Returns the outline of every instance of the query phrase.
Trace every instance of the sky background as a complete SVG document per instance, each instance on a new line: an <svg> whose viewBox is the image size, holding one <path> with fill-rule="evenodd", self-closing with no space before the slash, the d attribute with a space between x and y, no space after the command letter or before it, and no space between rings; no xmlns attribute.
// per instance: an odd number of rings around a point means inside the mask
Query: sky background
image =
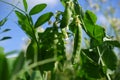
<svg viewBox="0 0 120 80"><path fill-rule="evenodd" d="M14 50L20 50L22 49L24 44L25 44L25 39L26 41L27 37L25 34L16 23L17 23L17 18L14 13L14 12L8 17L8 21L5 24L1 29L0 31L4 29L9 28L12 30L6 33L0 34L0 38L2 38L4 36L11 36L12 38L13 39L2 41L0 41L0 46L4 47L5 48L5 52L8 52ZM28 1L29 10L34 6L37 4L42 3L47 3L47 8L41 13L37 15L33 16L34 20L34 22L37 18L38 17L42 14L46 12L52 11L54 13L57 11L55 10L59 10L63 11L64 8L63 7L59 1L61 0L28 0L27 3ZM103 11L109 9L108 5L111 6L115 6L113 7L117 10L116 11L114 15L114 17L119 18L120 18L120 0L107 0L110 2L105 4L100 3L98 3L102 5L100 7L104 8L101 11L95 12L97 14L98 18L98 24L104 23L107 27L109 25L107 20L102 13L105 12ZM8 14L13 8L12 6L5 4L1 2L0 3L0 20L1 20L8 15ZM79 0L80 3L84 10L90 9L92 10L92 8L90 8L90 6L88 6L88 2L85 0ZM10 3L11 3L15 5L18 3L18 0L3 0ZM23 9L23 7L22 0L19 0L20 3L17 6L22 9ZM97 3L97 0L89 0L89 2L92 2L93 1ZM93 7L96 4L92 4L91 7ZM108 33L109 35L109 31L108 29ZM112 32L111 33L112 35Z"/></svg>

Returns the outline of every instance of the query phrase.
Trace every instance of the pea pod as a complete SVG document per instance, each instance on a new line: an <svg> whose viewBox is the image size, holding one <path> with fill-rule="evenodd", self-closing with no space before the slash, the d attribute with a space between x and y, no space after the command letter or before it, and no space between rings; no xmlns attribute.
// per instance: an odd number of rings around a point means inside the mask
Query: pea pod
<svg viewBox="0 0 120 80"><path fill-rule="evenodd" d="M83 19L84 17L84 13L81 6L79 4L77 0L74 0L74 6L73 10L74 8L74 13L77 15L79 15L79 18L82 24L80 25L82 25L84 30L85 30L86 33L87 31L87 30L84 23Z"/></svg>
<svg viewBox="0 0 120 80"><path fill-rule="evenodd" d="M71 15L72 13L70 7L70 2L66 2L65 10L63 14L62 20L61 21L60 28L64 28L68 26L70 21Z"/></svg>
<svg viewBox="0 0 120 80"><path fill-rule="evenodd" d="M78 15L75 20L76 20L75 23L76 21L75 25L76 29L74 41L74 48L73 55L77 58L73 58L76 59L73 61L78 62L80 59L80 53L81 49L82 35L82 28L80 22L79 18L78 20Z"/></svg>

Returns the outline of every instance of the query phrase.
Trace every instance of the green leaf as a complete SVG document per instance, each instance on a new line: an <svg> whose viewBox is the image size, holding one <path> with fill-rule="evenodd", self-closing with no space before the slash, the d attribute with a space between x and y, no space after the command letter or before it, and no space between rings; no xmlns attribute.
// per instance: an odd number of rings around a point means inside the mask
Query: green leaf
<svg viewBox="0 0 120 80"><path fill-rule="evenodd" d="M33 55L37 54L37 45L35 41L33 40L32 40L27 49L26 56L27 60L31 60L33 63L34 61L35 56Z"/></svg>
<svg viewBox="0 0 120 80"><path fill-rule="evenodd" d="M5 18L1 20L0 23L0 27L4 25L7 20L7 18Z"/></svg>
<svg viewBox="0 0 120 80"><path fill-rule="evenodd" d="M1 32L7 32L11 30L12 29L6 29Z"/></svg>
<svg viewBox="0 0 120 80"><path fill-rule="evenodd" d="M35 24L35 28L36 28L47 22L49 19L50 21L50 19L53 15L53 13L51 12L47 12L49 13L46 13L40 16L36 22Z"/></svg>
<svg viewBox="0 0 120 80"><path fill-rule="evenodd" d="M34 38L34 36L33 31L31 27L33 27L30 23L30 21L27 16L26 16L22 13L18 11L15 11L16 14L18 18L18 22L21 27L21 28L30 38Z"/></svg>
<svg viewBox="0 0 120 80"><path fill-rule="evenodd" d="M10 74L11 74L13 68L13 64L16 59L16 57L9 57L7 61L8 61L8 66Z"/></svg>
<svg viewBox="0 0 120 80"><path fill-rule="evenodd" d="M4 54L4 53L3 49L4 50L1 46L0 49L0 80L8 80L9 72L8 67L7 60Z"/></svg>
<svg viewBox="0 0 120 80"><path fill-rule="evenodd" d="M23 3L25 11L27 11L28 7L28 5L26 0L23 0Z"/></svg>
<svg viewBox="0 0 120 80"><path fill-rule="evenodd" d="M43 33L39 33L39 35L38 35L40 39L39 38L40 44L40 50L38 51L40 51L38 55L38 59L39 61L44 60L48 58L52 58L56 56L57 57L58 56L62 56L62 58L59 57L59 59L60 61L65 60L65 55L64 48L65 50L64 45L62 41L62 34L58 34L57 31L58 28L56 27L50 27L46 29ZM44 71L53 70L54 68L54 62L52 62L39 66L39 70L40 68L41 73L44 73Z"/></svg>
<svg viewBox="0 0 120 80"><path fill-rule="evenodd" d="M83 20L84 20L86 31L87 29L86 33L91 37L92 41L93 41L97 42L93 44L98 45L102 43L103 41L104 36L105 38L105 29L102 27L98 25L96 25L96 21L97 19L95 15L96 14L91 13L93 12L87 11L86 11L85 15Z"/></svg>
<svg viewBox="0 0 120 80"><path fill-rule="evenodd" d="M30 80L43 80L42 75L41 75L39 70L35 70L34 72L33 70Z"/></svg>
<svg viewBox="0 0 120 80"><path fill-rule="evenodd" d="M93 32L93 36L98 42L102 43L103 41L104 36L105 38L105 29L98 25L95 25L94 28Z"/></svg>
<svg viewBox="0 0 120 80"><path fill-rule="evenodd" d="M112 46L120 48L120 43L117 41L104 41L106 42L110 45L112 45Z"/></svg>
<svg viewBox="0 0 120 80"><path fill-rule="evenodd" d="M22 13L16 10L15 11L15 12L18 18L18 20L22 21L26 19L26 16Z"/></svg>
<svg viewBox="0 0 120 80"><path fill-rule="evenodd" d="M17 74L18 74L21 69L23 69L24 64L25 60L25 55L24 57L25 54L22 50L19 55L16 59L13 64L11 76L13 77Z"/></svg>
<svg viewBox="0 0 120 80"><path fill-rule="evenodd" d="M40 12L45 9L47 5L45 4L39 4L35 6L30 10L29 15L34 15Z"/></svg>
<svg viewBox="0 0 120 80"><path fill-rule="evenodd" d="M18 23L19 23L21 27L20 27L30 38L34 38L34 35L31 27L27 19L26 19L22 21L18 21Z"/></svg>
<svg viewBox="0 0 120 80"><path fill-rule="evenodd" d="M0 54L3 54L4 52L4 48L0 46Z"/></svg>
<svg viewBox="0 0 120 80"><path fill-rule="evenodd" d="M105 64L106 64L107 68L112 69L110 70L115 70L117 65L117 58L115 54L112 50L108 48L108 49L105 50L102 57Z"/></svg>
<svg viewBox="0 0 120 80"><path fill-rule="evenodd" d="M19 52L17 50L13 50L13 51L8 52L4 55L8 56Z"/></svg>
<svg viewBox="0 0 120 80"><path fill-rule="evenodd" d="M66 2L70 1L71 0L60 0L60 1L64 7L66 6Z"/></svg>
<svg viewBox="0 0 120 80"><path fill-rule="evenodd" d="M99 59L99 56L97 52L94 51L96 50L90 51L88 50L90 49L87 49L83 50L83 51L81 55L82 60L81 58L82 64L82 68L80 69L84 70L85 75L87 75L89 77L98 79L104 76L104 73L101 65L97 64Z"/></svg>
<svg viewBox="0 0 120 80"><path fill-rule="evenodd" d="M85 14L86 14L86 15L93 24L96 24L97 19L96 15L92 12L88 10L87 10Z"/></svg>
<svg viewBox="0 0 120 80"><path fill-rule="evenodd" d="M9 39L11 39L11 37L7 36L5 37L4 37L1 39L0 40L1 41Z"/></svg>
<svg viewBox="0 0 120 80"><path fill-rule="evenodd" d="M83 67L82 70L83 68L87 76L89 76L89 77L98 79L102 78L104 74L102 70L102 67L98 65L96 65L92 63L89 62L89 59L84 65L83 63Z"/></svg>

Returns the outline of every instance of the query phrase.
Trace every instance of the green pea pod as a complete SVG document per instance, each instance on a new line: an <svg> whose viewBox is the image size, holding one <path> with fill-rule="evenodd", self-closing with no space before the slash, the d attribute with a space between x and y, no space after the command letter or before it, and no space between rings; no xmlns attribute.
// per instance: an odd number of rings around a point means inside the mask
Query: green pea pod
<svg viewBox="0 0 120 80"><path fill-rule="evenodd" d="M84 23L83 19L84 17L84 13L81 6L79 4L77 0L74 0L74 6L73 10L74 8L74 13L77 15L79 15L79 18L82 24L83 28L85 31L86 33L87 31L87 30Z"/></svg>
<svg viewBox="0 0 120 80"><path fill-rule="evenodd" d="M62 20L61 21L60 28L64 28L68 26L70 21L71 15L72 13L70 7L70 2L66 2L65 10L63 14Z"/></svg>
<svg viewBox="0 0 120 80"><path fill-rule="evenodd" d="M80 19L79 21L78 17L76 17L76 21L75 25L76 29L74 41L74 48L73 55L76 57L74 58L75 60L73 61L78 62L79 62L80 58L81 45L82 39L82 28L80 23Z"/></svg>

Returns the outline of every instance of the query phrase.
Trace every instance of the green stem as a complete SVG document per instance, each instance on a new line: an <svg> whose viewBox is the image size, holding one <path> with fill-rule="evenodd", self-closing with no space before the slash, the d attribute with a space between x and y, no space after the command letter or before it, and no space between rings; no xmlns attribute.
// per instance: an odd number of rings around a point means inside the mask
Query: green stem
<svg viewBox="0 0 120 80"><path fill-rule="evenodd" d="M100 53L99 47L97 45L97 48L99 56L102 66L105 66L104 61L103 63L102 54L104 53ZM107 72L106 75L107 80L111 80L110 76ZM98 64L100 64L99 62ZM103 50L103 52L104 52L104 51Z"/></svg>
<svg viewBox="0 0 120 80"><path fill-rule="evenodd" d="M24 73L29 70L37 67L45 64L53 62L57 60L57 58L49 58L47 59L46 59L42 61L37 62L30 65L26 68L21 70L20 73Z"/></svg>
<svg viewBox="0 0 120 80"><path fill-rule="evenodd" d="M35 32L33 27L33 23L30 18L29 15L26 14L27 17L29 21L30 27L31 27L34 38L35 41L37 45L37 53L34 54L34 63L37 62L38 58L39 48L40 50L39 46L39 42L37 40L37 36L36 38Z"/></svg>
<svg viewBox="0 0 120 80"><path fill-rule="evenodd" d="M97 48L99 56L99 60L98 63L99 65L101 61L102 65L102 66L106 66L105 65L102 59L102 53L101 55L98 45Z"/></svg>

